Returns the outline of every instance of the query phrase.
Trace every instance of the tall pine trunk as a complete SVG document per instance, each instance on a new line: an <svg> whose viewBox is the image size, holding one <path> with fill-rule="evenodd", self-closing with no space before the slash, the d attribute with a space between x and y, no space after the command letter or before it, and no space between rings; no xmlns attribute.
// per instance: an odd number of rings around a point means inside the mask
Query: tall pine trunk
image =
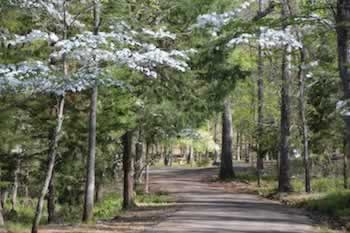
<svg viewBox="0 0 350 233"><path fill-rule="evenodd" d="M83 216L83 222L90 222L93 218L94 199L95 189L95 167L96 145L96 128L97 108L98 88L96 83L91 92L89 123L89 140L87 165L85 191L84 205ZM94 22L94 35L98 35L100 26L100 14L101 6L99 0L94 0L93 2L94 6L93 10Z"/></svg>
<svg viewBox="0 0 350 233"><path fill-rule="evenodd" d="M218 139L219 133L219 115L215 114L214 125L214 140L215 144L214 155L214 165L218 165L220 161L220 155L217 147L215 146L219 144L219 137Z"/></svg>
<svg viewBox="0 0 350 233"><path fill-rule="evenodd" d="M227 97L224 104L224 109L222 118L222 146L221 161L219 177L223 180L233 178L234 176L233 164L232 159L232 141L233 139L232 122L231 105L229 97Z"/></svg>
<svg viewBox="0 0 350 233"><path fill-rule="evenodd" d="M264 75L263 68L263 54L262 48L259 44L258 49L258 60L257 64L258 70L258 78L257 82L258 92L258 104L257 137L257 143L258 141L257 150L257 165L256 163L257 171L257 181L259 188L261 184L261 173L264 168L264 164L263 157L264 155L262 141L261 143L264 131L263 133L263 123L264 117L263 113L264 103L264 86L263 73ZM259 15L262 11L262 0L259 0ZM260 35L260 30L259 33Z"/></svg>
<svg viewBox="0 0 350 233"><path fill-rule="evenodd" d="M122 138L124 150L123 151L123 171L124 175L123 188L123 202L122 206L124 210L130 209L135 206L134 195L134 141L133 143L134 139L133 131L129 131Z"/></svg>
<svg viewBox="0 0 350 233"><path fill-rule="evenodd" d="M50 182L48 190L47 203L48 219L48 223L50 224L54 223L55 219L55 186L54 182L55 172L53 172Z"/></svg>
<svg viewBox="0 0 350 233"><path fill-rule="evenodd" d="M44 182L37 204L35 213L32 225L31 233L38 233L38 227L40 223L45 196L46 196L48 189L54 170L54 168L58 151L58 144L61 134L64 118L65 96L64 92L63 95L58 98L57 104L54 109L56 112L56 126L50 134L49 138L48 161L48 165ZM66 40L68 35L68 26L66 16L66 3L67 2L63 1L62 6L63 16L64 14L63 23L63 40ZM63 55L63 71L65 79L68 75L68 65L66 59L66 55Z"/></svg>
<svg viewBox="0 0 350 233"><path fill-rule="evenodd" d="M143 140L143 133L141 129L140 129L137 136L138 138L138 139L135 146L136 146L135 151L136 149L135 156L135 170L134 179L135 187L140 186L138 185L142 184L142 178L144 154L143 151L144 151Z"/></svg>
<svg viewBox="0 0 350 233"><path fill-rule="evenodd" d="M0 201L0 228L4 225L3 210L2 206L2 202ZM0 190L0 200L2 199L2 194Z"/></svg>
<svg viewBox="0 0 350 233"><path fill-rule="evenodd" d="M12 210L16 210L17 202L18 191L19 183L19 176L20 172L21 160L19 153L17 156L16 154L16 165L14 173L14 180L12 190L11 202L12 206Z"/></svg>
<svg viewBox="0 0 350 233"><path fill-rule="evenodd" d="M95 167L96 145L96 125L97 103L97 87L95 86L92 91L91 98L90 110L89 131L89 150L87 162L86 173L85 195L84 202L83 218L83 222L88 222L92 220L93 216L94 199L95 189Z"/></svg>
<svg viewBox="0 0 350 233"><path fill-rule="evenodd" d="M348 158L346 152L346 151L350 149L345 148L347 147L345 139L344 141L343 156L343 157L343 183L344 189L348 189L349 188L348 175L349 177L348 172L349 174L348 169Z"/></svg>
<svg viewBox="0 0 350 233"><path fill-rule="evenodd" d="M148 194L150 189L149 186L149 165L150 167L149 149L150 145L147 141L146 143L145 160L145 164L144 181L144 191L147 195Z"/></svg>
<svg viewBox="0 0 350 233"><path fill-rule="evenodd" d="M279 192L290 192L292 189L290 181L289 167L290 137L290 111L291 103L290 96L291 74L291 49L289 45L286 45L283 50L282 61L282 77L281 100L281 127L280 150L280 155L279 178L279 183L278 187ZM288 0L282 0L282 17L285 21L290 14ZM285 25L284 29L287 27Z"/></svg>
<svg viewBox="0 0 350 233"><path fill-rule="evenodd" d="M57 108L57 119L56 128L54 129L50 138L49 146L48 161L48 166L44 182L38 201L33 222L32 227L32 233L37 233L38 231L38 227L41 219L42 211L44 204L45 197L47 193L50 182L53 174L57 153L58 148L58 144L60 137L62 128L63 120L64 108L65 100L64 96L60 96L58 101Z"/></svg>
<svg viewBox="0 0 350 233"><path fill-rule="evenodd" d="M350 0L337 0L337 9L336 24L337 32L338 40L337 38L338 46L338 61L340 77L342 82L343 90L343 98L346 102L347 112L350 112L350 68L350 52L349 54L350 46ZM350 117L348 113L343 116L345 123L345 141L344 162L350 157ZM347 163L344 163L344 177L345 182L347 182L347 167ZM349 185L344 183L344 187Z"/></svg>
<svg viewBox="0 0 350 233"><path fill-rule="evenodd" d="M310 169L309 153L308 136L308 128L306 116L306 110L305 89L305 73L304 69L305 65L305 49L301 47L300 52L300 57L299 74L298 72L299 80L299 111L302 127L302 131L303 153L304 172L305 186L305 192L311 192Z"/></svg>

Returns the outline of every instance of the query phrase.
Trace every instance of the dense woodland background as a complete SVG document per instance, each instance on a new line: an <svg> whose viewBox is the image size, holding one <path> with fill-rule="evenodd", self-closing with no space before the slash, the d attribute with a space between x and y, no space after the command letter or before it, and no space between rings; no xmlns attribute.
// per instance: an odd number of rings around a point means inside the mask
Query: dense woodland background
<svg viewBox="0 0 350 233"><path fill-rule="evenodd" d="M347 159L350 155L349 90L350 0L285 0L277 1L257 0L253 1L223 0L43 0L1 0L0 8L0 224L15 229L26 229L32 226L32 233L38 232L38 224L78 222L90 222L100 218L112 218L122 208L133 208L140 199L157 199L157 194L149 194L149 167L170 166L204 167L214 165L220 166L219 179L229 180L235 177L257 183L261 192L301 192L326 193L322 198L331 198L328 207L315 202L309 206L335 216L350 217L349 192L343 191L349 187ZM245 174L235 174L232 163L248 163L252 172Z"/></svg>

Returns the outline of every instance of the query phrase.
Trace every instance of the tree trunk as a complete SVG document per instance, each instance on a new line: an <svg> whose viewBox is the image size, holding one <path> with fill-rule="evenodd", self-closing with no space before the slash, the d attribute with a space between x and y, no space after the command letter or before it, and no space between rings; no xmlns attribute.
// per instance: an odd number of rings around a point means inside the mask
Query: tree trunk
<svg viewBox="0 0 350 233"><path fill-rule="evenodd" d="M44 200L48 190L49 184L53 174L56 157L57 154L58 144L60 137L62 128L63 120L64 108L65 100L64 95L59 98L57 106L57 122L56 127L53 131L52 135L50 138L48 158L48 166L44 183L39 197L36 209L35 215L32 226L32 233L37 233L38 231L38 227L41 219L42 211L44 203Z"/></svg>
<svg viewBox="0 0 350 233"><path fill-rule="evenodd" d="M232 127L232 123L231 104L229 98L229 97L225 100L224 107L223 116L222 123L223 121L222 134L222 146L221 161L220 172L219 176L221 180L229 179L234 177L234 174L232 158L232 133L233 135Z"/></svg>
<svg viewBox="0 0 350 233"><path fill-rule="evenodd" d="M144 181L144 191L147 195L149 192L149 166L150 162L149 155L149 149L150 145L147 141L146 145L145 158L145 164Z"/></svg>
<svg viewBox="0 0 350 233"><path fill-rule="evenodd" d="M135 158L135 178L134 176L135 187L136 187L142 183L143 162L143 155L144 157L143 149L144 151L143 144L143 139L142 130L139 130L138 135L138 139L135 146L136 146L135 151L136 149Z"/></svg>
<svg viewBox="0 0 350 233"><path fill-rule="evenodd" d="M95 167L96 145L96 125L97 103L97 94L98 96L97 86L95 86L92 91L91 100L90 110L89 131L89 150L86 167L86 175L85 194L84 203L83 218L83 222L90 222L93 218L94 196L95 192Z"/></svg>
<svg viewBox="0 0 350 233"><path fill-rule="evenodd" d="M132 131L128 131L123 137L123 148L124 146L123 155L123 170L124 174L123 203L123 209L125 210L130 209L135 206L134 197L134 154L133 147L134 143L133 142L134 138L133 133Z"/></svg>
<svg viewBox="0 0 350 233"><path fill-rule="evenodd" d="M239 130L237 130L236 144L237 146L236 145L237 160L240 161L241 161L240 146L241 148L241 135Z"/></svg>
<svg viewBox="0 0 350 233"><path fill-rule="evenodd" d="M349 54L350 46L350 24L349 26L350 18L350 0L337 0L337 9L336 24L337 32L338 40L337 38L338 46L338 61L340 77L342 81L343 91L343 98L346 103L346 113L343 117L346 125L345 130L345 148L344 159L347 160L350 156L350 118L349 114L350 96L350 69L349 71L350 63L350 52ZM344 163L345 169L348 169L346 163ZM348 174L345 171L344 174Z"/></svg>
<svg viewBox="0 0 350 233"><path fill-rule="evenodd" d="M16 161L16 167L14 173L14 180L12 190L11 202L12 206L12 210L16 210L17 202L18 191L19 183L19 178L21 162L20 159L20 155L15 155L17 156Z"/></svg>
<svg viewBox="0 0 350 233"><path fill-rule="evenodd" d="M101 198L102 190L101 191L102 186L101 181L97 181L96 183L95 196L95 203L99 202Z"/></svg>
<svg viewBox="0 0 350 233"><path fill-rule="evenodd" d="M283 50L282 61L282 77L281 100L281 128L280 151L280 158L279 181L279 192L290 192L292 189L290 182L289 165L289 155L290 147L289 149L290 137L290 94L291 72L291 47L288 45L286 45ZM282 0L282 17L285 21L290 14L290 10L288 0ZM285 25L284 29L287 27Z"/></svg>
<svg viewBox="0 0 350 233"><path fill-rule="evenodd" d="M3 215L2 211L3 212L2 204L0 201L0 226L1 228L4 224L4 220ZM0 191L0 200L2 200L2 194Z"/></svg>
<svg viewBox="0 0 350 233"><path fill-rule="evenodd" d="M344 189L348 189L349 188L348 175L348 158L346 153L344 152L349 151L349 150L350 149L345 147L350 146L346 144L345 139L344 141L344 145L343 162L343 175Z"/></svg>
<svg viewBox="0 0 350 233"><path fill-rule="evenodd" d="M192 145L189 145L189 148L187 158L187 164L191 165L192 167L193 155L193 149Z"/></svg>
<svg viewBox="0 0 350 233"><path fill-rule="evenodd" d="M217 147L216 147L219 143L219 137L218 139L219 131L218 133L219 123L219 117L216 113L215 115L214 130L214 141L215 145L214 154L214 165L218 165L220 160L220 155Z"/></svg>
<svg viewBox="0 0 350 233"><path fill-rule="evenodd" d="M90 108L89 125L89 143L87 164L86 171L85 198L84 197L83 222L90 222L93 218L94 199L95 189L95 174L96 140L96 134L97 108L98 88L96 83L92 89L91 96ZM94 24L94 35L98 35L100 26L100 14L101 6L99 0L94 0L93 2L94 6L93 10Z"/></svg>
<svg viewBox="0 0 350 233"><path fill-rule="evenodd" d="M48 216L48 223L50 224L54 223L55 219L55 189L54 178L55 176L53 171L53 173L50 182L48 190L47 204Z"/></svg>
<svg viewBox="0 0 350 233"><path fill-rule="evenodd" d="M3 209L4 209L7 202L8 197L9 193L9 192L6 188L2 194L1 201L1 202Z"/></svg>
<svg viewBox="0 0 350 233"><path fill-rule="evenodd" d="M263 59L262 48L259 44L258 49L258 60L257 64L258 68L258 78L257 82L258 92L258 109L257 140L258 143L257 148L257 165L256 163L257 171L257 181L259 188L261 184L261 173L264 168L264 164L263 159L264 154L261 141L264 133L263 122L264 117L263 113L264 103L264 95L263 64ZM262 10L262 0L259 0L259 14L261 14ZM259 33L260 35L260 30Z"/></svg>
<svg viewBox="0 0 350 233"><path fill-rule="evenodd" d="M305 181L305 192L309 193L310 191L311 193L310 170L309 154L308 137L308 128L306 116L306 110L305 89L305 73L304 69L305 63L305 52L304 48L300 48L300 62L298 75L299 77L299 111L302 127L302 131L303 151L304 173L305 173L304 177ZM301 37L298 38L301 39Z"/></svg>

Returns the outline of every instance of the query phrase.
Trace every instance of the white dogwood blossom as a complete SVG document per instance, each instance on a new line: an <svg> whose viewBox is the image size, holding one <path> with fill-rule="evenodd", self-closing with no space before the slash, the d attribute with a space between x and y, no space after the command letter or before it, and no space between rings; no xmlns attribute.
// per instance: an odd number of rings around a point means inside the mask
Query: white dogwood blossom
<svg viewBox="0 0 350 233"><path fill-rule="evenodd" d="M30 94L42 93L41 94L49 93L58 95L62 95L66 92L80 92L84 90L89 89L94 85L113 86L123 86L122 81L115 80L102 73L102 71L94 69L80 69L72 75L68 77L66 77L55 72L52 68L47 66L40 61L36 61L34 62L24 62L14 65L0 65L0 95L4 93L19 92Z"/></svg>
<svg viewBox="0 0 350 233"><path fill-rule="evenodd" d="M59 38L56 34L51 32L49 33L38 30L34 30L28 34L24 35L19 35L15 34L11 35L9 34L0 38L5 47L10 48L11 46L11 48L31 43L38 40L43 40L53 44L58 42ZM8 38L11 37L13 38Z"/></svg>
<svg viewBox="0 0 350 233"><path fill-rule="evenodd" d="M184 73L189 67L186 61L190 60L188 55L194 50L187 51L173 50L167 51L159 49L154 44L140 42L135 38L142 34L154 39L176 39L176 35L162 28L158 31L152 31L144 28L141 33L135 31L123 21L122 21L109 26L110 31L106 32L101 31L97 35L89 31L76 34L67 39L59 38L55 33L35 30L24 36L7 34L1 35L2 41L8 48L33 42L37 40L43 40L48 42L48 44L53 50L49 57L49 61L41 62L25 62L13 65L0 65L0 93L11 90L23 91L29 93L54 93L61 96L64 92L78 92L97 85L117 86L121 86L119 81L115 81L108 72L108 68L114 65L121 66L125 66L133 70L140 72L149 77L157 77L157 67L164 67L172 68ZM12 3L23 8L34 8L43 9L52 17L58 17L62 26L63 21L62 17L66 17L66 22L71 24L75 23L75 18L66 11L63 5L69 3L62 0L12 0ZM75 63L74 68L67 73L70 75L63 75L62 65L62 61ZM48 62L50 66L44 65Z"/></svg>
<svg viewBox="0 0 350 233"><path fill-rule="evenodd" d="M217 12L201 15L197 18L197 22L193 27L201 28L210 27L211 27L214 32L218 32L221 28L236 18L245 10L249 8L252 4L256 2L256 0L246 0L237 8L227 12L223 13L217 13Z"/></svg>
<svg viewBox="0 0 350 233"><path fill-rule="evenodd" d="M92 65L99 66L103 63L107 62L125 65L130 68L141 72L148 76L157 77L155 70L157 66L165 66L184 72L188 68L188 64L185 62L189 60L187 52L177 50L165 51L158 48L154 45L149 43L141 43L126 33L114 32L100 32L97 36L90 32L85 32L67 40L62 40L55 44L56 51L49 56L53 60L59 60L63 57L76 60L83 66ZM122 46L133 47L131 48L119 48Z"/></svg>
<svg viewBox="0 0 350 233"><path fill-rule="evenodd" d="M262 27L260 30L260 34L242 34L237 37L232 39L227 45L228 47L232 47L239 44L255 44L260 45L263 49L280 48L284 46L288 46L294 49L298 49L303 47L302 43L298 41L296 37L292 33L290 27L285 30L277 30L269 28Z"/></svg>
<svg viewBox="0 0 350 233"><path fill-rule="evenodd" d="M143 33L147 35L154 37L152 38L161 39L168 38L174 40L176 39L176 34L172 33L168 31L166 31L166 29L162 27L157 31L153 31L149 29L143 29Z"/></svg>

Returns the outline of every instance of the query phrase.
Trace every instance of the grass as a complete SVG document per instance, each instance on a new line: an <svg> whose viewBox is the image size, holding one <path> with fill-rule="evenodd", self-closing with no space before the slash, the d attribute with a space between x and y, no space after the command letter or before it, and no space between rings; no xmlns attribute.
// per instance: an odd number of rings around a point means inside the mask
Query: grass
<svg viewBox="0 0 350 233"><path fill-rule="evenodd" d="M31 205L21 200L17 206L16 211L5 211L5 220L6 224L5 227L8 231L12 233L16 233L29 232L34 215L34 206ZM95 205L94 212L95 221L103 219L111 219L122 214L122 198L120 194L116 193L108 193ZM62 206L57 205L56 218L60 220L58 221L66 224L70 224L79 223L81 220L82 206L74 206L74 207L66 205ZM163 192L154 193L148 194L141 193L136 197L136 201L138 205L163 205L170 202L171 198L167 194ZM43 225L47 224L47 213L44 211L41 223ZM10 209L10 205L6 205L6 209ZM46 210L46 207L43 209Z"/></svg>
<svg viewBox="0 0 350 233"><path fill-rule="evenodd" d="M257 179L253 172L237 174L235 179L242 182L252 184L256 192L260 195L267 197L279 198L280 201L288 205L295 207L304 208L314 213L315 216L319 217L326 218L331 225L339 227L339 225L344 226L350 231L350 190L344 190L342 178L313 178L311 181L312 193L307 195L304 191L304 183L302 179L294 178L291 181L294 192L286 196L276 196L278 184L277 178L273 176L264 176L262 179L262 183L261 187L257 187ZM324 228L327 233L327 227L325 226Z"/></svg>
<svg viewBox="0 0 350 233"><path fill-rule="evenodd" d="M334 191L336 192L332 192L321 195L315 198L311 198L307 200L300 204L308 209L314 211L336 218L350 220L350 191Z"/></svg>

